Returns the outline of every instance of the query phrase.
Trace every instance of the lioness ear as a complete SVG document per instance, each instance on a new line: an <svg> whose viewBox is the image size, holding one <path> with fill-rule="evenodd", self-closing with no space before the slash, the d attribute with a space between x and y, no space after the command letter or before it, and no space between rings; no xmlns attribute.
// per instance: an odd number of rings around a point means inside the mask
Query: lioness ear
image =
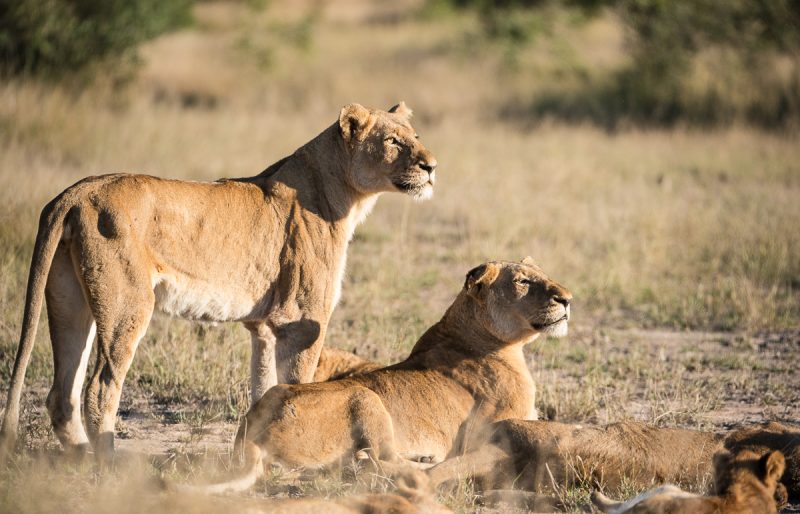
<svg viewBox="0 0 800 514"><path fill-rule="evenodd" d="M339 119L339 123L342 135L345 141L360 140L368 133L373 123L370 111L366 108L359 104L355 103L343 107L340 113Z"/></svg>
<svg viewBox="0 0 800 514"><path fill-rule="evenodd" d="M763 470L764 482L777 482L783 475L785 468L785 459L783 455L780 451L773 451L766 454L759 460L759 467Z"/></svg>
<svg viewBox="0 0 800 514"><path fill-rule="evenodd" d="M472 295L480 291L484 285L490 284L498 275L498 271L497 266L493 263L490 262L479 266L471 270L467 273L464 288L467 291Z"/></svg>
<svg viewBox="0 0 800 514"><path fill-rule="evenodd" d="M404 117L408 119L412 118L413 112L410 108L408 108L404 101L402 101L395 105L388 110L389 113L395 113Z"/></svg>
<svg viewBox="0 0 800 514"><path fill-rule="evenodd" d="M522 259L521 263L525 265L532 266L536 266L538 267L534 260L531 256L526 256L526 257Z"/></svg>

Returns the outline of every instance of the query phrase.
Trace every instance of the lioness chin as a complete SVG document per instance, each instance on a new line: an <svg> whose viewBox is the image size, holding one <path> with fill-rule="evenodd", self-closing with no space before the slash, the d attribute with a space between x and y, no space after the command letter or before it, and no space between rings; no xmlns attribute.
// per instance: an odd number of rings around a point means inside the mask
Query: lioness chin
<svg viewBox="0 0 800 514"><path fill-rule="evenodd" d="M293 467L318 468L360 455L387 467L412 460L434 462L461 452L475 432L486 423L512 417L535 419L534 384L523 355L523 346L544 333L558 336L566 334L571 293L550 279L528 257L520 263L491 261L468 272L464 286L441 320L424 333L407 359L395 365L331 382L276 386L269 390L252 407L241 423L236 439L236 451L245 457L244 471L234 480L201 488L210 493L250 487L263 471L263 459Z"/></svg>
<svg viewBox="0 0 800 514"><path fill-rule="evenodd" d="M411 112L402 103L386 112L353 104L342 108L338 120L308 143L254 177L206 183L159 179L151 176L120 174L86 178L64 191L43 208L30 271L22 330L7 400L0 443L0 451L11 447L17 435L20 399L25 372L32 350L42 303L46 300L54 360L54 381L46 402L54 430L65 449L83 451L91 442L102 461L113 454L114 425L124 378L155 309L183 318L210 321L242 321L249 330L252 339L251 384L253 401L276 383L311 382L332 310L338 301L347 247L356 226L366 217L381 193L395 191L420 199L431 196L437 160L420 142L409 120ZM80 394L95 336L97 361L85 393L84 412L88 433L81 418Z"/></svg>

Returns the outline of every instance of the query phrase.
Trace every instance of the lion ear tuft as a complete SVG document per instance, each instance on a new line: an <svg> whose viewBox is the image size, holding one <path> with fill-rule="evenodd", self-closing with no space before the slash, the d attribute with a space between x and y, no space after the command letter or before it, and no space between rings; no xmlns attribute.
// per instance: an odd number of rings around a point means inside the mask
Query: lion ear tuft
<svg viewBox="0 0 800 514"><path fill-rule="evenodd" d="M404 101L402 101L395 105L388 110L389 113L397 114L406 118L407 120L411 118L414 112L409 108L407 106Z"/></svg>
<svg viewBox="0 0 800 514"><path fill-rule="evenodd" d="M358 103L354 103L343 107L340 113L339 122L341 133L345 141L362 140L373 124L371 122L372 116L369 110Z"/></svg>

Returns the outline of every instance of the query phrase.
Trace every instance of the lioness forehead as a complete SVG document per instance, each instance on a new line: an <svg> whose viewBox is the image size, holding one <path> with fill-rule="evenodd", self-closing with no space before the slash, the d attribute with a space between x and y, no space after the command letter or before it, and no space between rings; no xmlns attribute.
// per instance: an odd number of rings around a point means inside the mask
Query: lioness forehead
<svg viewBox="0 0 800 514"><path fill-rule="evenodd" d="M392 122L388 128L404 135L414 136L416 134L415 130L407 120L403 119L396 119L391 120ZM395 116L390 114L389 116Z"/></svg>
<svg viewBox="0 0 800 514"><path fill-rule="evenodd" d="M379 123L383 122L384 125L391 129L402 130L414 132L414 130L408 118L401 114L388 112L381 110L372 110L372 114L377 117Z"/></svg>
<svg viewBox="0 0 800 514"><path fill-rule="evenodd" d="M514 262L508 262L504 261L498 263L503 270L516 277L521 276L532 278L537 278L545 280L550 279L546 274L538 265L534 264Z"/></svg>

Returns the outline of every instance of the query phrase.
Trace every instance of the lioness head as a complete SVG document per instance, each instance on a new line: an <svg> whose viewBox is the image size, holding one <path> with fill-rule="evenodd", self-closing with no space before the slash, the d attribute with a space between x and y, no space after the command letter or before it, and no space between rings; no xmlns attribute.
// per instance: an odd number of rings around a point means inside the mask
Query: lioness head
<svg viewBox="0 0 800 514"><path fill-rule="evenodd" d="M499 339L506 342L530 341L542 333L557 337L566 335L572 295L565 287L549 279L529 256L519 262L489 262L473 269L467 274L464 287L465 292L484 307L476 310L478 322Z"/></svg>
<svg viewBox="0 0 800 514"><path fill-rule="evenodd" d="M402 102L386 111L368 109L358 104L352 104L344 107L340 113L339 122L340 131L351 158L350 177L351 186L364 193L371 193L387 191L402 191L417 199L426 199L432 196L435 177L436 159L421 143L416 132L409 122L412 111Z"/></svg>
<svg viewBox="0 0 800 514"><path fill-rule="evenodd" d="M787 496L786 488L779 482L785 470L785 456L779 451L773 451L760 455L747 449L735 455L727 451L721 451L714 455L714 472L715 492L720 495L728 493L733 485L753 478L762 483L779 504L785 503Z"/></svg>

